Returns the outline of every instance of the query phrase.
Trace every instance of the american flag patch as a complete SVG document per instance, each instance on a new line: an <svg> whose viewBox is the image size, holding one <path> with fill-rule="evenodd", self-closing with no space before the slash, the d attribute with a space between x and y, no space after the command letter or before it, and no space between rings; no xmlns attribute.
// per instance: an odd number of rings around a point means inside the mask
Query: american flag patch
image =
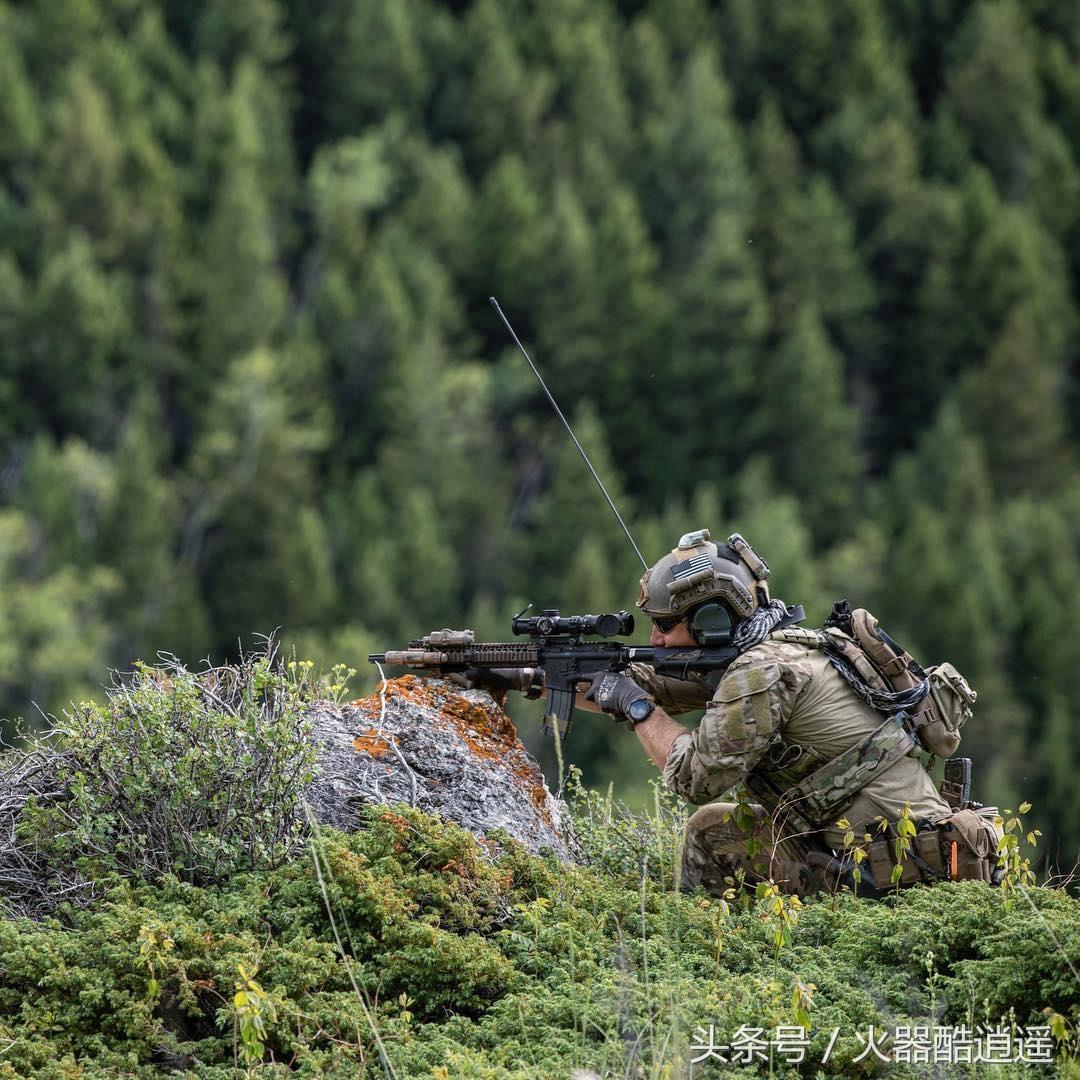
<svg viewBox="0 0 1080 1080"><path fill-rule="evenodd" d="M680 580L702 570L711 569L711 560L709 555L703 552L696 555L687 560L677 564L672 571L674 580Z"/></svg>

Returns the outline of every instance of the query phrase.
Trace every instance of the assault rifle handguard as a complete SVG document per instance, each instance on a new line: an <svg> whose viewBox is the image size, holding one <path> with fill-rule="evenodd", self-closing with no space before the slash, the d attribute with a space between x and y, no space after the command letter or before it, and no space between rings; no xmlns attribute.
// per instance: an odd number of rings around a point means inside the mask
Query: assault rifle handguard
<svg viewBox="0 0 1080 1080"><path fill-rule="evenodd" d="M531 668L543 670L547 701L542 730L549 735L556 731L564 740L569 733L578 686L599 670L621 671L633 663L645 664L662 674L685 678L692 674L705 675L725 669L738 654L734 648L658 648L611 641L587 641L589 637L630 636L635 622L629 612L599 615L561 616L556 609L547 609L538 616L513 619L513 633L530 636L528 642L477 643L472 630L439 630L411 642L406 649L368 655L369 662L446 674L460 673L469 668Z"/></svg>

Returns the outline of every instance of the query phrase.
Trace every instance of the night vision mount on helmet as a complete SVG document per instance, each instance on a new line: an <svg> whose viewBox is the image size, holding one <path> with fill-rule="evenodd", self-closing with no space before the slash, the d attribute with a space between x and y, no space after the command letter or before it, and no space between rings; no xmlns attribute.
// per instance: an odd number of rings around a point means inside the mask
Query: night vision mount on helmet
<svg viewBox="0 0 1080 1080"><path fill-rule="evenodd" d="M770 568L739 533L732 534L724 545L712 542L707 528L682 535L676 548L646 571L641 580L637 606L650 617L663 619L683 615L712 601L719 602L730 614L733 621L742 620L769 603L767 580Z"/></svg>

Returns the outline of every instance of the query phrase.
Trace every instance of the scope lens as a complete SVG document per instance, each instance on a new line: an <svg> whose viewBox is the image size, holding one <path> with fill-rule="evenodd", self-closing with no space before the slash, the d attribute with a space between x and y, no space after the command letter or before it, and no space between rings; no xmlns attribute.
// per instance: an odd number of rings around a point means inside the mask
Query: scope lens
<svg viewBox="0 0 1080 1080"><path fill-rule="evenodd" d="M604 614L597 617L591 631L603 637L611 637L619 635L627 635L633 632L633 616L625 612L617 614Z"/></svg>

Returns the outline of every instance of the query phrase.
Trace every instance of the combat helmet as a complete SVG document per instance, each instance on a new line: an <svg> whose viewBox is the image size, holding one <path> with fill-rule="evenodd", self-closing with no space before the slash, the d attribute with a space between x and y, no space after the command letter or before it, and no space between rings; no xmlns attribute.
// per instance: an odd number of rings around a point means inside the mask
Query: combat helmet
<svg viewBox="0 0 1080 1080"><path fill-rule="evenodd" d="M732 534L724 545L711 542L709 529L702 529L682 535L677 547L647 570L641 579L637 606L648 616L659 619L676 618L711 601L721 602L737 623L770 602L767 584L769 567L740 534Z"/></svg>

